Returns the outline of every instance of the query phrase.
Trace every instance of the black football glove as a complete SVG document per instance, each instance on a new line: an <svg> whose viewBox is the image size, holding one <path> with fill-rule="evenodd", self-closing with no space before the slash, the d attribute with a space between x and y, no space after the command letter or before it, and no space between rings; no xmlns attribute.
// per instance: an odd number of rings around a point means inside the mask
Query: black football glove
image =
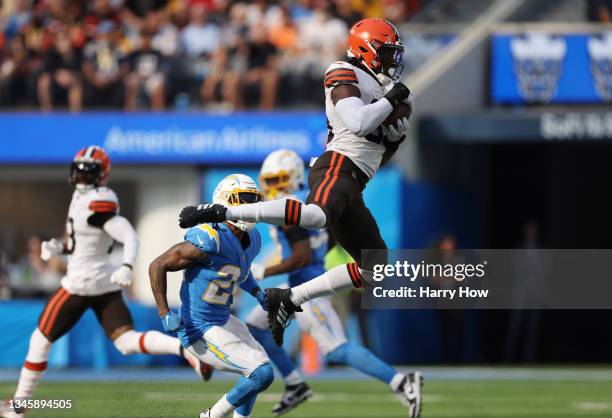
<svg viewBox="0 0 612 418"><path fill-rule="evenodd" d="M182 210L179 216L179 226L182 228L188 228L194 226L198 224L198 211L197 206L185 206Z"/></svg>
<svg viewBox="0 0 612 418"><path fill-rule="evenodd" d="M400 82L396 82L392 88L383 96L390 102L394 109L398 107L401 102L406 99L410 96L410 91L407 86Z"/></svg>
<svg viewBox="0 0 612 418"><path fill-rule="evenodd" d="M224 222L226 219L225 215L227 209L225 206L218 204L202 204L197 206L187 206L183 208L179 216L179 226L182 228L189 228L202 223L215 223Z"/></svg>

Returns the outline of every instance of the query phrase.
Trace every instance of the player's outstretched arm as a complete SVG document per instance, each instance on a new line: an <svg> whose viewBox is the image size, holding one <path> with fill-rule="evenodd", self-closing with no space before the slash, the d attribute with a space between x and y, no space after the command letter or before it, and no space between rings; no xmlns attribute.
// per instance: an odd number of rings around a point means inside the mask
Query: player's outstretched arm
<svg viewBox="0 0 612 418"><path fill-rule="evenodd" d="M254 276L259 280L266 277L281 274L289 273L306 266L310 264L312 260L312 250L310 245L309 234L305 229L297 227L283 227L283 231L291 246L292 253L275 265L266 267L261 277Z"/></svg>
<svg viewBox="0 0 612 418"><path fill-rule="evenodd" d="M111 277L111 281L122 287L126 287L130 285L132 280L132 273L133 267L139 248L139 241L136 232L128 220L122 216L116 215L106 221L102 226L105 232L112 238L123 245L123 263L121 267L115 271Z"/></svg>
<svg viewBox="0 0 612 418"><path fill-rule="evenodd" d="M153 261L149 267L149 275L152 290L160 316L164 317L169 311L167 300L167 272L172 271L179 271L186 268L205 257L204 253L194 245L188 242L182 242L171 247Z"/></svg>

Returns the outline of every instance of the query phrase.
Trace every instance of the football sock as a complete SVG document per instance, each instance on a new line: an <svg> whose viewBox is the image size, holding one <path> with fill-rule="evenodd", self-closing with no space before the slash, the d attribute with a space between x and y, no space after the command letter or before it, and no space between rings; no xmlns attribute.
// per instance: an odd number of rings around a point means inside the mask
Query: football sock
<svg viewBox="0 0 612 418"><path fill-rule="evenodd" d="M18 384L15 394L15 398L31 398L34 391L47 367L47 362L52 343L36 328L32 334L30 339L28 351L23 367L22 367Z"/></svg>
<svg viewBox="0 0 612 418"><path fill-rule="evenodd" d="M258 342L262 345L270 359L280 372L284 379L293 372L295 372L295 368L289 356L285 350L277 345L273 340L269 329L262 330L250 325L248 327L250 332Z"/></svg>
<svg viewBox="0 0 612 418"><path fill-rule="evenodd" d="M335 294L337 292L351 289L355 287L361 287L361 275L358 268L354 262L349 264L340 265L333 268L319 276L314 278L303 284L291 288L291 301L297 306L318 297Z"/></svg>
<svg viewBox="0 0 612 418"><path fill-rule="evenodd" d="M210 410L210 418L226 418L235 410L235 406L233 405L227 400L228 394L225 394Z"/></svg>
<svg viewBox="0 0 612 418"><path fill-rule="evenodd" d="M396 373L389 383L390 388L391 387L392 391L396 392L400 391L402 382L403 382L406 377L404 374L400 373Z"/></svg>
<svg viewBox="0 0 612 418"><path fill-rule="evenodd" d="M167 335L157 331L152 330L144 332L138 332L134 330L129 330L117 337L113 342L115 346L121 353L125 355L142 353L145 354L159 355L168 354L181 356L181 345L178 339Z"/></svg>
<svg viewBox="0 0 612 418"><path fill-rule="evenodd" d="M237 407L248 401L251 397L255 397L259 393L263 391L269 387L273 381L274 377L274 373L272 367L268 362L256 368L248 377L240 377L232 389L226 396L228 402Z"/></svg>
<svg viewBox="0 0 612 418"><path fill-rule="evenodd" d="M327 359L332 362L347 365L385 383L390 385L395 377L398 373L395 369L380 359L371 352L362 346L351 343L345 343L326 355Z"/></svg>
<svg viewBox="0 0 612 418"><path fill-rule="evenodd" d="M251 222L263 222L275 225L296 225L308 229L318 229L322 228L326 225L327 219L324 211L318 206L314 204L304 204L298 201L290 199L280 199L262 202L227 207L226 218L229 220L241 220Z"/></svg>
<svg viewBox="0 0 612 418"><path fill-rule="evenodd" d="M284 376L284 380L285 386L295 386L304 383L304 380L301 374L296 370L295 370L286 376Z"/></svg>

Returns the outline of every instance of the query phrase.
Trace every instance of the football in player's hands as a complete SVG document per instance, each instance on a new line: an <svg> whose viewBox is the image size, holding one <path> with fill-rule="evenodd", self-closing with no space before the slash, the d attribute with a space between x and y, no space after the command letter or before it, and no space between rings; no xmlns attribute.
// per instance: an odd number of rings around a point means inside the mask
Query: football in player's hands
<svg viewBox="0 0 612 418"><path fill-rule="evenodd" d="M41 252L40 256L43 261L47 261L53 256L58 255L63 253L64 248L63 243L58 240L54 238L48 241L43 241L41 244Z"/></svg>
<svg viewBox="0 0 612 418"><path fill-rule="evenodd" d="M383 128L387 127L386 128L391 131L396 131L394 135L401 132L403 136L407 131L412 113L412 109L410 105L403 102L401 102L391 113L385 120L383 123Z"/></svg>
<svg viewBox="0 0 612 418"><path fill-rule="evenodd" d="M382 127L383 133L386 140L393 143L395 142L402 141L405 137L408 129L409 123L409 118L405 117L396 121L396 126L392 125L393 124L385 125L383 123Z"/></svg>

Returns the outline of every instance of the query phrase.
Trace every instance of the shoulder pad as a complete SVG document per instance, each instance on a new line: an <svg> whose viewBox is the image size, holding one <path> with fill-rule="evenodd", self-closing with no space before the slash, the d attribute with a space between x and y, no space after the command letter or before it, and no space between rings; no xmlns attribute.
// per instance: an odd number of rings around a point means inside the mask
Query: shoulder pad
<svg viewBox="0 0 612 418"><path fill-rule="evenodd" d="M220 248L220 244L218 231L209 224L203 224L190 228L185 235L184 240L194 245L203 252L211 254L217 254Z"/></svg>
<svg viewBox="0 0 612 418"><path fill-rule="evenodd" d="M89 205L89 209L95 212L113 213L117 213L119 210L119 204L118 199L115 193L111 189L104 187L100 187L102 188L97 188L91 191L91 199Z"/></svg>
<svg viewBox="0 0 612 418"><path fill-rule="evenodd" d="M332 88L338 85L343 84L358 84L358 78L353 65L349 63L341 61L339 61L331 64L327 69L325 75L324 82L325 88Z"/></svg>

